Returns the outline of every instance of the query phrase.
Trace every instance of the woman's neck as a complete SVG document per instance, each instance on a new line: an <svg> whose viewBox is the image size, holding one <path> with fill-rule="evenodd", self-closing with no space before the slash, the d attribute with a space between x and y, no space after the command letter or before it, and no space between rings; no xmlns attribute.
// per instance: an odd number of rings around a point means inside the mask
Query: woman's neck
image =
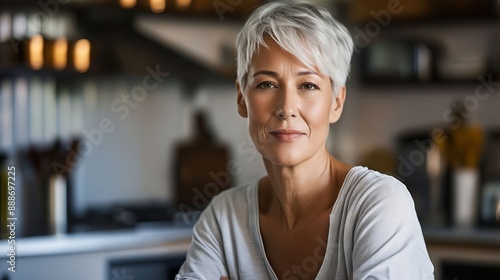
<svg viewBox="0 0 500 280"><path fill-rule="evenodd" d="M277 218L290 231L326 211L330 212L336 198L336 189L342 187L337 185L338 180L335 177L337 160L327 152L326 148L320 151L311 158L296 166L290 167L279 166L265 159L264 160L265 166L269 175L268 179L263 181L262 195L259 199L262 205L261 210L267 215L271 215Z"/></svg>

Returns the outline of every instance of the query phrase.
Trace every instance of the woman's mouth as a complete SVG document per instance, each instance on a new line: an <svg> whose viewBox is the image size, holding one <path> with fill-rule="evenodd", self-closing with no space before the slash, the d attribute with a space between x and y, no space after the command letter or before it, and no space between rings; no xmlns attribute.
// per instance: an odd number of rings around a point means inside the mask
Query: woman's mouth
<svg viewBox="0 0 500 280"><path fill-rule="evenodd" d="M297 130L291 129L280 129L278 130L274 130L269 133L278 140L284 142L290 142L295 140L299 138L304 135L306 134L302 132Z"/></svg>

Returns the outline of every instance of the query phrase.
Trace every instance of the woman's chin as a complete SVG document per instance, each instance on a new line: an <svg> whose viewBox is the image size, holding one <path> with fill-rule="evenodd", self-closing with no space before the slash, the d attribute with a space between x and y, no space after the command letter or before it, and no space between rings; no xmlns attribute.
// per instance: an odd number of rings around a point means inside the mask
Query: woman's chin
<svg viewBox="0 0 500 280"><path fill-rule="evenodd" d="M318 156L323 150L327 153L325 146L313 147L305 147L305 145L289 145L285 146L281 145L266 145L264 149L259 149L259 152L265 160L269 161L268 162L278 166L288 167L292 167L297 166L306 161L308 161Z"/></svg>
<svg viewBox="0 0 500 280"><path fill-rule="evenodd" d="M305 156L298 153L288 152L289 153L281 152L283 153L277 152L273 152L275 153L268 153L263 155L264 159L265 159L271 163L278 166L289 167L297 166L298 165L305 160Z"/></svg>

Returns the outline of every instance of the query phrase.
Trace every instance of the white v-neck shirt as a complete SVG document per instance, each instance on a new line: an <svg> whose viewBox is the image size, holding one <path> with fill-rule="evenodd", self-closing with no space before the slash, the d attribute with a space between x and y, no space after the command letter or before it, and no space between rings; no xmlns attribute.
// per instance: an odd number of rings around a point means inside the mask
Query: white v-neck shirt
<svg viewBox="0 0 500 280"><path fill-rule="evenodd" d="M434 279L433 266L428 255L419 222L416 215L412 198L404 185L394 178L359 166L351 169L348 173L330 215L330 222L327 242L317 239L318 247L326 246L326 252L321 263L322 256L318 254L305 258L302 262L290 268L284 275L276 276L266 257L259 226L258 189L260 178L250 183L225 191L212 200L194 227L192 242L188 251L186 260L175 280L188 279L219 280L221 276L229 276L230 280L247 279L272 279L301 280L320 265L316 279L356 280L371 279L384 279L409 280Z"/></svg>

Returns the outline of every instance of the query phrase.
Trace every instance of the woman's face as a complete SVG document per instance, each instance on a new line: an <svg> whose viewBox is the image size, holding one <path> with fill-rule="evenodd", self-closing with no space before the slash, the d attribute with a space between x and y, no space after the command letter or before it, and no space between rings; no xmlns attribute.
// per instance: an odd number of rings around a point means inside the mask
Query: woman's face
<svg viewBox="0 0 500 280"><path fill-rule="evenodd" d="M308 68L294 57L287 53L269 36L265 41L269 49L262 47L254 54L247 78L247 86L243 90L237 83L238 93L238 110L240 115L248 118L250 135L257 149L264 158L278 165L285 166L294 166L311 158L326 149L326 141L329 130L329 124L337 121L341 114L345 96L345 88L340 89L334 101L331 79L316 69Z"/></svg>

